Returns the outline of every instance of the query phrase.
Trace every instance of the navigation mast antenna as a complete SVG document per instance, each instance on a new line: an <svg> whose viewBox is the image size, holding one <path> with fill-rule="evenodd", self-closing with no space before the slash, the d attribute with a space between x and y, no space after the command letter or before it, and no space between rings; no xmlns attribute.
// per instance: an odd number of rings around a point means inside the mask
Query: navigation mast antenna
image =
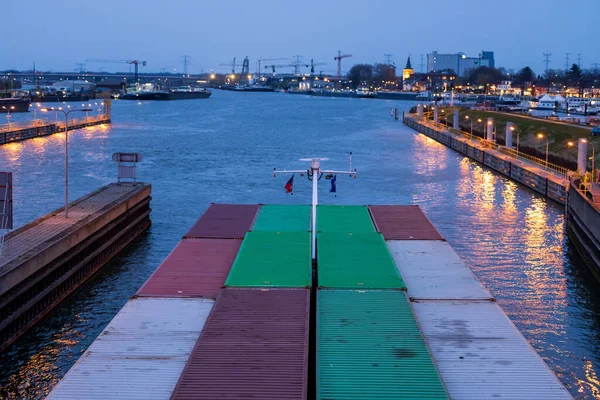
<svg viewBox="0 0 600 400"><path fill-rule="evenodd" d="M350 165L348 170L325 170L321 169L321 161L326 161L330 159L326 158L303 158L298 161L306 161L310 162L308 170L283 170L279 171L274 167L274 178L279 174L293 174L297 173L301 175L307 174L308 179L312 181L312 212L311 225L312 247L312 257L313 261L316 260L316 245L317 223L318 188L318 182L324 174L326 179L331 179L334 174L347 174L351 177L356 178L357 174L356 168L352 169L352 152L350 152L349 163Z"/></svg>
<svg viewBox="0 0 600 400"><path fill-rule="evenodd" d="M552 53L543 53L543 54L545 58L545 73L548 74L549 66L550 62L550 58L552 55Z"/></svg>
<svg viewBox="0 0 600 400"><path fill-rule="evenodd" d="M422 53L420 56L420 72L423 73L424 71L423 72L424 66L424 56Z"/></svg>
<svg viewBox="0 0 600 400"><path fill-rule="evenodd" d="M570 54L571 53L566 53L566 68L565 68L568 72L569 68Z"/></svg>

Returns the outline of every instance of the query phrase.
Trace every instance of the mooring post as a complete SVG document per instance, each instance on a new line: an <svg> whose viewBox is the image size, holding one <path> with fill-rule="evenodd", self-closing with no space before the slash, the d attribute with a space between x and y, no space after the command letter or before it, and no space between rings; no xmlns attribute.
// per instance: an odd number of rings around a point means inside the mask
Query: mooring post
<svg viewBox="0 0 600 400"><path fill-rule="evenodd" d="M514 123L510 122L507 122L506 126L505 137L505 147L509 148L513 148L512 147L513 132L515 128Z"/></svg>
<svg viewBox="0 0 600 400"><path fill-rule="evenodd" d="M453 129L458 130L459 128L459 112L458 110L454 110L453 119Z"/></svg>

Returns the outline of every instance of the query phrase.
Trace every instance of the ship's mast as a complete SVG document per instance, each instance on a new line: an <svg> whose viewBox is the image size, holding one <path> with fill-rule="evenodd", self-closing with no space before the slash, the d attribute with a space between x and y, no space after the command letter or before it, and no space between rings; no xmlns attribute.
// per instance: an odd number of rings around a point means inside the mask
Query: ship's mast
<svg viewBox="0 0 600 400"><path fill-rule="evenodd" d="M326 158L312 158L300 159L300 161L310 161L310 168L306 170L283 170L279 171L274 168L274 178L279 174L293 174L297 173L302 175L306 173L309 180L312 180L312 207L311 226L312 248L312 257L313 261L316 260L316 245L317 223L318 188L318 182L324 174L328 180L335 174L349 174L350 177L356 178L357 174L356 169L352 169L352 153L350 153L349 162L350 165L348 170L323 170L320 165L321 161L329 160Z"/></svg>

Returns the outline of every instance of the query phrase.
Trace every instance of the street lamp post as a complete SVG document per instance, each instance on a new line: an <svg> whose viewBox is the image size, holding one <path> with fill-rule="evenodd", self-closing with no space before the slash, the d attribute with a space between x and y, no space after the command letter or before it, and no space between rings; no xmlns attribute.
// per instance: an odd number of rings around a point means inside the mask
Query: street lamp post
<svg viewBox="0 0 600 400"><path fill-rule="evenodd" d="M516 156L518 159L519 155L519 147L520 131L515 128L514 124L513 126L510 127L510 129L513 133L516 129L517 132L516 150Z"/></svg>
<svg viewBox="0 0 600 400"><path fill-rule="evenodd" d="M469 120L470 122L470 140L472 140L473 136L473 121L468 115L464 117L466 118L465 119Z"/></svg>
<svg viewBox="0 0 600 400"><path fill-rule="evenodd" d="M3 109L7 111L7 116L6 116L9 130L11 126L10 120L11 118L10 111L15 109L14 105L7 108L6 106L2 106L2 110Z"/></svg>
<svg viewBox="0 0 600 400"><path fill-rule="evenodd" d="M57 110L53 107L51 108L42 108L41 110L45 112L52 111L60 112L64 113L65 117L65 218L68 218L68 115L72 112L84 112L91 111L91 108L76 109L65 111L60 106Z"/></svg>
<svg viewBox="0 0 600 400"><path fill-rule="evenodd" d="M541 139L545 139L546 141L546 158L545 160L546 170L548 170L548 152L549 142L548 138L541 133L540 133L536 136Z"/></svg>

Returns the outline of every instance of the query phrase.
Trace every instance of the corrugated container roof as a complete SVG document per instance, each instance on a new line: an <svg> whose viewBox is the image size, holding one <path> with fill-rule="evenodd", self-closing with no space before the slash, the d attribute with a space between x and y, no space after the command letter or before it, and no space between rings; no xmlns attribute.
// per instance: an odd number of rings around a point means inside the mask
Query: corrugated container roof
<svg viewBox="0 0 600 400"><path fill-rule="evenodd" d="M327 400L370 399L447 399L446 394L406 299L404 291L385 291L319 290L317 294L317 399Z"/></svg>
<svg viewBox="0 0 600 400"><path fill-rule="evenodd" d="M328 288L347 288L400 289L406 286L399 275L382 235L378 233L344 233L322 232L317 235L318 286Z"/></svg>
<svg viewBox="0 0 600 400"><path fill-rule="evenodd" d="M386 240L445 240L434 226L424 214L418 205L384 205L380 206L372 205L368 207L375 224L377 231L382 233Z"/></svg>
<svg viewBox="0 0 600 400"><path fill-rule="evenodd" d="M355 233L368 232L376 232L369 213L365 206L345 206L317 205L317 228L319 232L351 232Z"/></svg>
<svg viewBox="0 0 600 400"><path fill-rule="evenodd" d="M247 233L246 237L243 241L238 255L235 260L225 284L231 287L310 287L312 282L312 268L310 232L286 232L252 231Z"/></svg>
<svg viewBox="0 0 600 400"><path fill-rule="evenodd" d="M411 304L426 341L451 398L476 400L497 398L527 400L573 399L558 379L541 359L496 303L468 301L418 301Z"/></svg>
<svg viewBox="0 0 600 400"><path fill-rule="evenodd" d="M260 207L259 205L218 204L211 204L204 213L186 234L184 238L212 238L235 239L243 239L245 234L252 225Z"/></svg>
<svg viewBox="0 0 600 400"><path fill-rule="evenodd" d="M242 243L240 240L224 239L183 239L175 248L146 282L137 293L138 296L161 297L199 297L216 298L228 275L233 262Z"/></svg>
<svg viewBox="0 0 600 400"><path fill-rule="evenodd" d="M114 318L52 391L47 399L67 400L148 399L168 399L176 384L214 304L214 300L204 299L192 299L138 298L130 300Z"/></svg>
<svg viewBox="0 0 600 400"><path fill-rule="evenodd" d="M220 295L172 396L172 400L196 399L271 399L282 400L293 399L302 400L307 398L310 289L237 289L229 288L222 290Z"/></svg>
<svg viewBox="0 0 600 400"><path fill-rule="evenodd" d="M402 240L400 241L386 241L387 245L401 276L406 284L408 297L418 299L492 299L492 295L475 277L470 269L466 266L448 243L444 241L422 240Z"/></svg>
<svg viewBox="0 0 600 400"><path fill-rule="evenodd" d="M262 205L252 229L252 230L275 231L310 231L310 226L311 210L309 205Z"/></svg>

